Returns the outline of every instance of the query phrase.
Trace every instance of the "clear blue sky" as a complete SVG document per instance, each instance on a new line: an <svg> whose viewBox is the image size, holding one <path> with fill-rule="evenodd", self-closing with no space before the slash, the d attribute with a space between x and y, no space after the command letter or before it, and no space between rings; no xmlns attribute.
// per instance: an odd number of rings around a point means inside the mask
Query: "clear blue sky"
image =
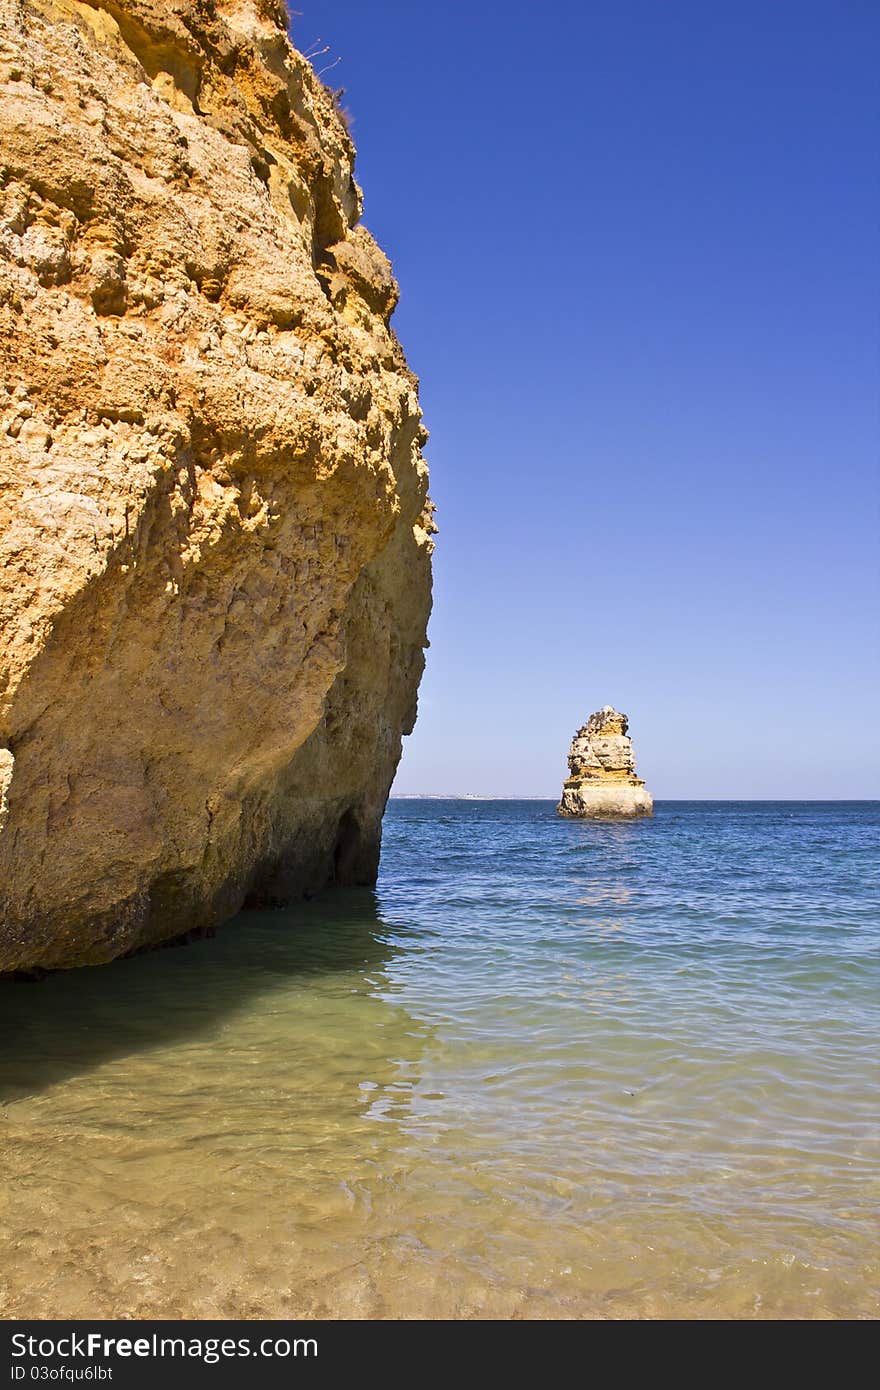
<svg viewBox="0 0 880 1390"><path fill-rule="evenodd" d="M395 323L420 382L438 520L434 615L418 727L405 746L396 792L557 793L572 730L606 701L630 713L640 770L657 797L880 797L878 401L878 178L880 7L872 0L625 0L416 4L411 0L298 0L292 35L302 49L320 38L341 61L324 79L346 89L366 198L364 220L393 259L403 292Z"/></svg>

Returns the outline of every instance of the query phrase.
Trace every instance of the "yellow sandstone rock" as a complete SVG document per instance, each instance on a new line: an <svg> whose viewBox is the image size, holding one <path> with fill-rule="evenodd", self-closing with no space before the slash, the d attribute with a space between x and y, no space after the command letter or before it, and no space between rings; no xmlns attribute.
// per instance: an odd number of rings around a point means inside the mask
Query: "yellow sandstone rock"
<svg viewBox="0 0 880 1390"><path fill-rule="evenodd" d="M627 818L653 814L653 800L643 781L636 776L632 743L628 735L628 718L608 705L593 714L573 738L568 757L570 776L564 783L562 797L558 807L559 815L569 817Z"/></svg>
<svg viewBox="0 0 880 1390"><path fill-rule="evenodd" d="M0 874L0 971L95 962L223 920L246 902L280 902L329 882L371 882L377 869L381 818L402 742L414 721L430 597L431 514L416 385L389 322L398 294L387 260L361 225L352 143L331 95L287 39L284 8L273 0L0 0Z"/></svg>

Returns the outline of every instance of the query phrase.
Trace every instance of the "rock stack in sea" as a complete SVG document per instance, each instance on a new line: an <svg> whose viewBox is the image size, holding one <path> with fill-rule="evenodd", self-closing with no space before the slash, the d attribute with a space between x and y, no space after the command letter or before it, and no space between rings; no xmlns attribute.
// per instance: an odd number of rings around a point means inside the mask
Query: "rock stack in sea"
<svg viewBox="0 0 880 1390"><path fill-rule="evenodd" d="M632 741L628 734L628 717L607 705L592 715L576 733L571 743L568 758L570 775L565 782L558 812L565 817L629 817L648 816L653 813L653 800L643 781L636 776Z"/></svg>

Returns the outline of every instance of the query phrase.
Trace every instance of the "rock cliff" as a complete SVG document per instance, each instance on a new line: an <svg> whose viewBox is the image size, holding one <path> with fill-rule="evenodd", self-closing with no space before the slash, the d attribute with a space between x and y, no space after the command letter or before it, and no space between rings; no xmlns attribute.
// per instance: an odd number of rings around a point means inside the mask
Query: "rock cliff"
<svg viewBox="0 0 880 1390"><path fill-rule="evenodd" d="M632 741L628 734L628 718L608 705L590 716L586 724L577 731L570 746L568 761L570 775L564 785L558 814L569 817L630 817L652 815L653 800L643 781L636 776Z"/></svg>
<svg viewBox="0 0 880 1390"><path fill-rule="evenodd" d="M430 601L431 514L416 385L389 324L398 293L388 262L362 225L350 135L331 95L287 38L285 13L277 0L0 0L0 971L96 962L218 922L248 902L277 903L329 882L371 882L377 869L382 814L405 734L413 727Z"/></svg>

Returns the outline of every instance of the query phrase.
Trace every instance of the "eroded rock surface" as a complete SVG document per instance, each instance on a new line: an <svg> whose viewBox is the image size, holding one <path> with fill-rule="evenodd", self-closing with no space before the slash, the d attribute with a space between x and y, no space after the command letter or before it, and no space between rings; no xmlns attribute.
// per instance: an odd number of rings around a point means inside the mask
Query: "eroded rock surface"
<svg viewBox="0 0 880 1390"><path fill-rule="evenodd" d="M413 726L430 600L431 517L417 389L389 323L398 293L387 260L361 225L352 142L331 96L288 40L284 10L272 0L0 0L0 970L96 962L224 919L247 901L280 902L331 881L371 882L377 868L382 814L404 734Z"/></svg>
<svg viewBox="0 0 880 1390"><path fill-rule="evenodd" d="M628 718L609 705L593 714L575 735L570 746L568 761L570 775L564 784L559 814L570 817L630 817L653 814L653 800L643 781L636 776L632 741L628 734Z"/></svg>

